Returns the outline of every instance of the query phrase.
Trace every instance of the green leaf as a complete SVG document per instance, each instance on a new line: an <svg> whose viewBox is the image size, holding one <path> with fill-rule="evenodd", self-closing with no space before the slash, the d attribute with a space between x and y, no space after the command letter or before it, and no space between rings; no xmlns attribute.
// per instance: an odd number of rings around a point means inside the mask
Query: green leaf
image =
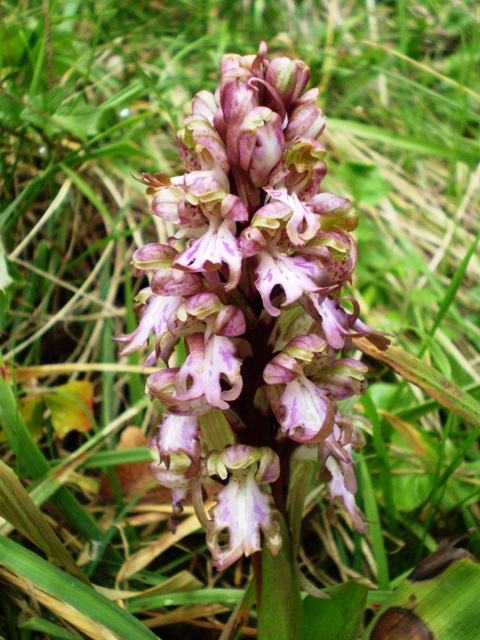
<svg viewBox="0 0 480 640"><path fill-rule="evenodd" d="M308 595L303 602L304 630L302 640L350 640L354 640L358 637L361 626L368 591L367 587L355 581L351 581L335 586L327 591L330 599L318 599Z"/></svg>
<svg viewBox="0 0 480 640"><path fill-rule="evenodd" d="M103 113L100 107L88 104L82 97L73 102L68 102L60 107L53 115L53 119L62 128L72 134L84 140L90 137L97 135L99 131L99 123Z"/></svg>
<svg viewBox="0 0 480 640"><path fill-rule="evenodd" d="M417 568L394 592L373 620L364 637L368 640L420 639L450 640L457 638L463 640L480 640L480 565L468 557L468 553L460 549L454 549L451 541L440 546L438 550L423 560Z"/></svg>
<svg viewBox="0 0 480 640"><path fill-rule="evenodd" d="M82 582L64 572L8 538L0 537L0 562L11 570L54 598L63 603L69 605L96 623L117 634L121 638L131 638L137 640L158 640L156 636L136 618Z"/></svg>
<svg viewBox="0 0 480 640"><path fill-rule="evenodd" d="M277 556L273 556L264 544L262 552L262 568L261 599L258 614L258 640L300 640L302 636L302 606L295 559L293 555L290 537L284 518L280 517L282 544Z"/></svg>

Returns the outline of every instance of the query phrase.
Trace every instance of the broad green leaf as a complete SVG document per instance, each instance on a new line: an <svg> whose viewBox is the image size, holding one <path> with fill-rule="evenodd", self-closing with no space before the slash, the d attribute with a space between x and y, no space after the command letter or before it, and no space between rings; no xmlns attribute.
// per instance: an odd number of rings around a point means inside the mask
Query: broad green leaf
<svg viewBox="0 0 480 640"><path fill-rule="evenodd" d="M20 545L5 537L0 537L0 563L62 603L70 606L99 625L123 638L129 638L137 640L158 640L156 636L144 625L132 615L84 583L69 575Z"/></svg>
<svg viewBox="0 0 480 640"><path fill-rule="evenodd" d="M261 597L258 614L258 640L300 640L302 636L302 606L295 559L293 553L289 532L284 519L280 516L282 544L277 556L273 556L264 544L262 552L262 568Z"/></svg>
<svg viewBox="0 0 480 640"><path fill-rule="evenodd" d="M101 108L94 105L89 105L82 97L74 102L68 102L60 107L53 116L53 120L62 128L70 133L84 140L97 134L99 130L99 123L103 113Z"/></svg>
<svg viewBox="0 0 480 640"><path fill-rule="evenodd" d="M364 636L365 640L410 640L417 639L454 640L478 640L480 636L480 565L471 559L466 552L460 549L454 549L452 543L446 543L435 552L423 560L417 568L394 592L373 620Z"/></svg>
<svg viewBox="0 0 480 640"><path fill-rule="evenodd" d="M351 581L336 586L326 591L331 599L319 599L308 595L303 602L303 620L304 628L302 640L357 640L360 631L368 590L366 586L355 581Z"/></svg>
<svg viewBox="0 0 480 640"><path fill-rule="evenodd" d="M436 400L443 406L458 414L473 424L480 427L480 403L469 394L459 388L439 372L426 363L409 354L399 347L390 346L383 352L364 338L354 338L354 345L366 354L385 363L406 379L422 388L428 395Z"/></svg>

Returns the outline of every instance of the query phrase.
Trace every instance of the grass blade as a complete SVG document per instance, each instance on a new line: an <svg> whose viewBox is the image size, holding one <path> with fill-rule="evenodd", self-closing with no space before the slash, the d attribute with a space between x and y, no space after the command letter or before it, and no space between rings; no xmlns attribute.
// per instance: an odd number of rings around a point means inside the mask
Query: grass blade
<svg viewBox="0 0 480 640"><path fill-rule="evenodd" d="M69 575L8 538L2 537L0 541L0 563L9 568L14 572L54 598L72 607L109 631L114 633L120 638L131 638L137 640L157 640L157 637L138 620L102 595L75 578Z"/></svg>
<svg viewBox="0 0 480 640"><path fill-rule="evenodd" d="M54 561L61 565L70 573L84 582L88 583L87 579L56 535L46 519L38 508L33 502L29 495L14 473L7 465L0 461L0 514L20 532L42 550Z"/></svg>
<svg viewBox="0 0 480 640"><path fill-rule="evenodd" d="M475 425L480 427L480 403L467 393L455 385L439 372L424 362L409 354L399 347L389 346L386 351L381 351L364 338L355 338L354 343L357 348L374 359L382 361L403 377L423 389L428 395L436 400L443 406L456 413Z"/></svg>

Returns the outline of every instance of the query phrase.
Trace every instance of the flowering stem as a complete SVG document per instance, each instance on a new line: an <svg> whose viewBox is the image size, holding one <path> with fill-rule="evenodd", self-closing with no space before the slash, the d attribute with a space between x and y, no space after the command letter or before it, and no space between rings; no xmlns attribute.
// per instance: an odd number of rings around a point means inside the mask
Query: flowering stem
<svg viewBox="0 0 480 640"><path fill-rule="evenodd" d="M364 520L356 504L352 449L362 445L361 418L341 414L339 402L364 393L366 366L347 355L354 336L362 335L382 348L388 340L358 320L358 303L342 296L342 287L352 279L358 251L350 233L357 225L357 216L347 199L319 190L327 170L324 146L318 141L327 122L316 102L318 89L305 90L311 73L304 62L283 57L268 59L265 42L254 56L224 55L221 62L222 79L215 94L200 90L193 100L192 111L178 134L179 150L188 171L171 179L161 172L141 179L153 195L152 213L175 226L177 232L164 243L150 243L134 252L133 263L139 275L149 277L149 284L136 296L142 317L136 331L115 338L124 344L122 355L131 353L156 338L146 364L162 360L165 365L147 378L148 393L166 408L158 432L151 441L152 471L161 484L173 491L172 529L189 492L193 492L193 505L206 532L206 540L216 568L223 571L244 555L252 558L259 608L259 639L297 640L300 633L300 594L286 514L291 454L299 447L313 448L318 456L321 480L325 480L332 499L341 499L355 529L364 531ZM201 488L206 483L216 488L214 507L206 514ZM187 358L179 367L169 366L169 358L183 339Z"/></svg>

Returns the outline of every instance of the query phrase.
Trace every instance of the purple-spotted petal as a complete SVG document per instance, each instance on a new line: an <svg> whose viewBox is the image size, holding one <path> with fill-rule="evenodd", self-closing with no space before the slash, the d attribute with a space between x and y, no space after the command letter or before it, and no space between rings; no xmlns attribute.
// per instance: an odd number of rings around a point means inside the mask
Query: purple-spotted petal
<svg viewBox="0 0 480 640"><path fill-rule="evenodd" d="M236 399L240 394L242 387L242 379L240 375L241 360L237 357L235 345L229 338L212 334L205 342L203 334L198 333L187 336L186 341L189 353L175 380L175 387L178 399L184 401L198 399L203 396L210 406L225 409L229 408L228 402ZM228 385L228 389L223 389L222 382Z"/></svg>
<svg viewBox="0 0 480 640"><path fill-rule="evenodd" d="M245 333L246 327L245 318L243 312L239 308L229 304L220 311L215 321L213 329L215 334L228 337L235 337L243 335Z"/></svg>
<svg viewBox="0 0 480 640"><path fill-rule="evenodd" d="M191 115L184 122L184 127L178 132L178 141L182 152L191 154L198 162L202 169L212 169L215 167L227 175L230 168L226 153L226 148L220 136L207 117L200 115Z"/></svg>
<svg viewBox="0 0 480 640"><path fill-rule="evenodd" d="M156 442L158 447L161 462L172 454L184 453L189 457L191 461L198 460L200 451L198 438L199 426L199 420L197 416L184 416L167 414L160 425L159 432Z"/></svg>
<svg viewBox="0 0 480 640"><path fill-rule="evenodd" d="M351 202L347 199L331 193L325 192L313 196L309 203L310 208L321 216L321 227L323 231L335 227L348 231L352 231L357 227L358 221L358 214L352 207Z"/></svg>
<svg viewBox="0 0 480 640"><path fill-rule="evenodd" d="M346 340L350 337L350 329L353 323L350 315L340 304L338 300L327 297L320 297L317 299L315 295L306 296L313 304L319 316L323 332L329 345L335 349L341 349L345 346ZM312 312L308 305L304 305L307 311Z"/></svg>
<svg viewBox="0 0 480 640"><path fill-rule="evenodd" d="M266 386L265 392L276 417L279 422L284 435L295 441L304 443L321 441L327 437L333 428L335 416L335 410L330 401L315 384L302 375L301 377L286 384L284 389L281 393L274 387Z"/></svg>
<svg viewBox="0 0 480 640"><path fill-rule="evenodd" d="M263 235L259 230L252 226L249 226L241 232L239 240L239 245L243 258L248 258L257 255L266 248L266 241Z"/></svg>
<svg viewBox="0 0 480 640"><path fill-rule="evenodd" d="M165 268L155 273L151 281L151 287L153 292L158 295L167 296L190 296L198 293L202 291L203 285L200 274L191 273L187 273L181 270L174 268Z"/></svg>
<svg viewBox="0 0 480 640"><path fill-rule="evenodd" d="M306 292L312 293L318 291L322 286L325 275L320 265L298 255L288 256L272 247L259 255L259 261L255 272L257 276L255 285L262 298L265 310L274 317L280 315L280 310L271 303L271 297L274 287L279 286L284 290L285 300L282 306L286 306L296 301Z"/></svg>
<svg viewBox="0 0 480 640"><path fill-rule="evenodd" d="M233 342L228 338L223 336L211 335L205 346L205 396L211 405L226 410L229 406L227 401L231 401L237 399L240 395L243 383L240 373L241 361L236 355L236 348ZM227 382L231 389L222 390L222 382Z"/></svg>
<svg viewBox="0 0 480 640"><path fill-rule="evenodd" d="M170 413L185 416L198 416L209 412L212 408L206 399L201 388L197 396L191 393L186 397L181 395L176 388L177 377L179 370L178 368L170 368L161 370L150 375L147 379L147 387L150 397L159 399L165 406Z"/></svg>
<svg viewBox="0 0 480 640"><path fill-rule="evenodd" d="M367 366L361 362L352 358L343 358L336 361L333 367L315 371L312 376L315 382L328 397L336 401L344 400L356 395L364 395L366 386L365 376L368 370Z"/></svg>
<svg viewBox="0 0 480 640"><path fill-rule="evenodd" d="M218 271L225 263L229 269L229 277L225 285L227 291L235 288L239 282L242 257L235 234L235 223L229 220L215 219L210 220L209 230L198 239L191 242L184 251L175 258L174 265L191 272L197 272Z"/></svg>
<svg viewBox="0 0 480 640"><path fill-rule="evenodd" d="M115 336L115 340L124 343L128 343L120 352L121 355L127 355L137 350L147 344L151 333L155 334L157 350L158 351L162 337L169 330L168 325L170 319L176 312L182 302L182 298L178 296L163 296L151 295L142 313L140 321L136 330L130 334L123 334Z"/></svg>
<svg viewBox="0 0 480 640"><path fill-rule="evenodd" d="M249 217L247 208L239 197L233 194L226 194L222 201L220 213L223 218L238 222L248 222Z"/></svg>
<svg viewBox="0 0 480 640"><path fill-rule="evenodd" d="M144 272L163 269L171 267L171 265L177 253L177 251L171 246L158 243L149 243L134 251L132 258L132 263L135 268Z"/></svg>
<svg viewBox="0 0 480 640"><path fill-rule="evenodd" d="M262 549L261 533L264 534L267 546L273 554L277 553L281 545L281 539L280 530L271 496L263 491L258 485L252 473L242 476L232 476L227 484L217 495L217 503L211 512L212 518L207 529L207 545L212 554L214 566L219 570L224 570L243 555L248 556ZM226 530L228 534L228 542L222 542L222 534Z"/></svg>

